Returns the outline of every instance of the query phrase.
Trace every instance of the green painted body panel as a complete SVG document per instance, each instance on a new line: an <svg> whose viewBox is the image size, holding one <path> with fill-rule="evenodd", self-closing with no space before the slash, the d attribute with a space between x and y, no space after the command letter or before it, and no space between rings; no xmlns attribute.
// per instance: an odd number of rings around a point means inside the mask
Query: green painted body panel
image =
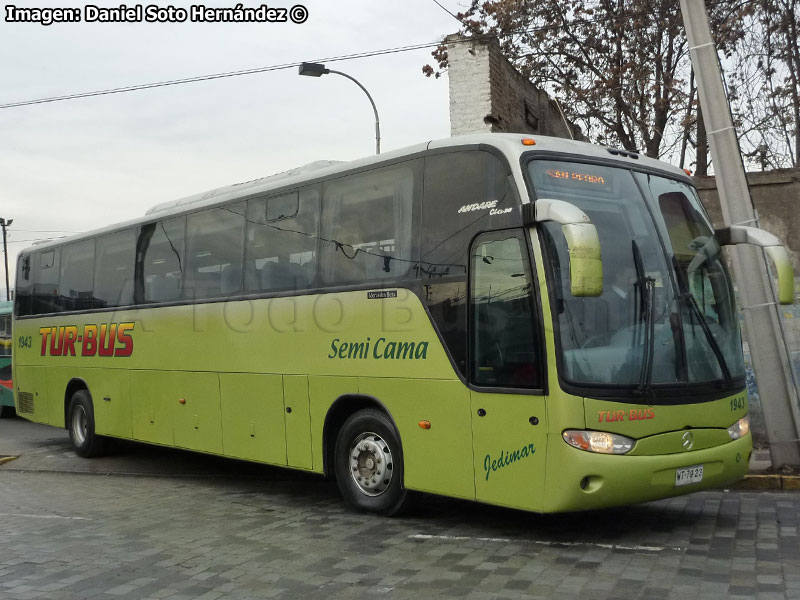
<svg viewBox="0 0 800 600"><path fill-rule="evenodd" d="M23 405L19 403L19 398L15 397L18 414L23 417L38 423L48 423L56 426L63 427L63 415L59 421L49 422L48 417L47 392L47 371L46 367L22 366L16 364L16 358L13 373L15 393L22 390L30 394L33 411L29 412L22 411Z"/></svg>
<svg viewBox="0 0 800 600"><path fill-rule="evenodd" d="M222 419L223 450L225 455L250 460L282 465L286 465L286 434L284 426L283 384L281 375L263 374L220 373L219 377Z"/></svg>
<svg viewBox="0 0 800 600"><path fill-rule="evenodd" d="M356 377L309 376L308 380L309 386L309 400L310 412L312 467L314 471L323 472L324 463L323 458L323 441L325 420L333 402L340 398L358 394L358 383ZM336 440L331 440L332 445Z"/></svg>
<svg viewBox="0 0 800 600"><path fill-rule="evenodd" d="M689 404L649 406L605 401L589 398L585 399L586 415L586 428L618 433L638 439L669 431L675 431L691 428L719 428L726 429L748 413L747 393L743 391L730 397L714 401Z"/></svg>
<svg viewBox="0 0 800 600"><path fill-rule="evenodd" d="M531 510L540 510L544 503L547 427L546 404L543 396L484 393L472 391L471 395L476 499L494 504Z"/></svg>
<svg viewBox="0 0 800 600"><path fill-rule="evenodd" d="M97 431L99 434L122 438L129 438L133 437L131 410L130 385L130 372L126 370L112 369L82 369L79 374L86 382L92 382L90 388L92 394ZM61 396L64 396L64 388L61 388Z"/></svg>
<svg viewBox="0 0 800 600"><path fill-rule="evenodd" d="M172 406L173 414L174 442L177 447L219 454L223 451L222 437L219 377L216 373L181 372L172 374L161 400Z"/></svg>
<svg viewBox="0 0 800 600"><path fill-rule="evenodd" d="M142 371L131 372L131 395L133 399L132 414L133 435L136 440L171 446L175 443L173 427L173 411L172 402L177 402L177 398L166 392L174 372L165 371Z"/></svg>
<svg viewBox="0 0 800 600"><path fill-rule="evenodd" d="M686 451L683 445L683 436L687 432L683 430L649 436L638 440L627 456L648 456L685 453ZM726 429L692 429L692 450L699 450L722 445L732 441Z"/></svg>
<svg viewBox="0 0 800 600"><path fill-rule="evenodd" d="M37 415L41 415L41 422L52 424L63 427L65 419L64 405L65 391L70 380L74 377L81 377L81 369L56 368L52 369L36 369L41 373L44 380L45 392L35 397Z"/></svg>
<svg viewBox="0 0 800 600"><path fill-rule="evenodd" d="M288 375L283 377L283 404L282 419L285 419L285 454L289 466L309 470L313 469L312 448L312 441L310 421L310 403L308 377L304 375Z"/></svg>

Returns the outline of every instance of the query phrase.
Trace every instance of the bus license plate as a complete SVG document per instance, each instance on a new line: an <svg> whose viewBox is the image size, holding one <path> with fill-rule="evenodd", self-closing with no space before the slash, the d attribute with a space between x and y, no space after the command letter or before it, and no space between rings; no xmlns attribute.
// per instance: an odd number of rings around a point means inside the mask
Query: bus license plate
<svg viewBox="0 0 800 600"><path fill-rule="evenodd" d="M703 465L689 466L691 467L681 468L676 470L675 485L676 487L701 482L703 478Z"/></svg>

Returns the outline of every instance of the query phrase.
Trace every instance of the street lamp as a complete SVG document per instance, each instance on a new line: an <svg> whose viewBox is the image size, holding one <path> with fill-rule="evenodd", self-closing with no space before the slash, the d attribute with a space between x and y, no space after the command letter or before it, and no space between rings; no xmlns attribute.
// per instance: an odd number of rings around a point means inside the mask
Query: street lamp
<svg viewBox="0 0 800 600"><path fill-rule="evenodd" d="M6 236L6 229L13 223L13 219L8 219L0 218L0 228L2 228L3 248L5 267L5 275L6 297L7 302L10 298L9 280L8 263L8 254Z"/></svg>
<svg viewBox="0 0 800 600"><path fill-rule="evenodd" d="M343 72L326 68L324 64L304 62L299 67L299 75L305 76L316 77L331 73L343 76L351 80L362 89L367 96L372 106L375 115L376 149L376 154L380 154L380 133L378 112L375 104L371 96L364 86L353 77Z"/></svg>

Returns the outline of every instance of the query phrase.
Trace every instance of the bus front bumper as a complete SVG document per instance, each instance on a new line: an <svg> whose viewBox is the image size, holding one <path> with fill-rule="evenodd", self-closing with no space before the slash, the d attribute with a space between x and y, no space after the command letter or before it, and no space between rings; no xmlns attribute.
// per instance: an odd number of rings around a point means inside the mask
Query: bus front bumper
<svg viewBox="0 0 800 600"><path fill-rule="evenodd" d="M583 451L567 445L560 436L548 435L548 456L544 512L554 512L586 510L637 503L690 493L696 491L723 486L742 479L747 472L752 451L752 439L749 435L711 448L674 454L641 456L605 455ZM702 479L698 482L676 485L676 470L702 466Z"/></svg>

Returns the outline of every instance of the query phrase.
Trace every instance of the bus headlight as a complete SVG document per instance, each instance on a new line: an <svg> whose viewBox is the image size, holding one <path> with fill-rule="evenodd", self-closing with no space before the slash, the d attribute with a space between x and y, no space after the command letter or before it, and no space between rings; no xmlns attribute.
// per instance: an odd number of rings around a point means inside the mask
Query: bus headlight
<svg viewBox="0 0 800 600"><path fill-rule="evenodd" d="M609 454L624 454L628 452L633 448L635 441L632 439L622 435L596 431L576 430L567 430L562 433L563 439L570 445L579 449L591 452Z"/></svg>
<svg viewBox="0 0 800 600"><path fill-rule="evenodd" d="M732 440L736 440L747 435L750 431L750 424L749 415L746 415L731 426L727 430Z"/></svg>

